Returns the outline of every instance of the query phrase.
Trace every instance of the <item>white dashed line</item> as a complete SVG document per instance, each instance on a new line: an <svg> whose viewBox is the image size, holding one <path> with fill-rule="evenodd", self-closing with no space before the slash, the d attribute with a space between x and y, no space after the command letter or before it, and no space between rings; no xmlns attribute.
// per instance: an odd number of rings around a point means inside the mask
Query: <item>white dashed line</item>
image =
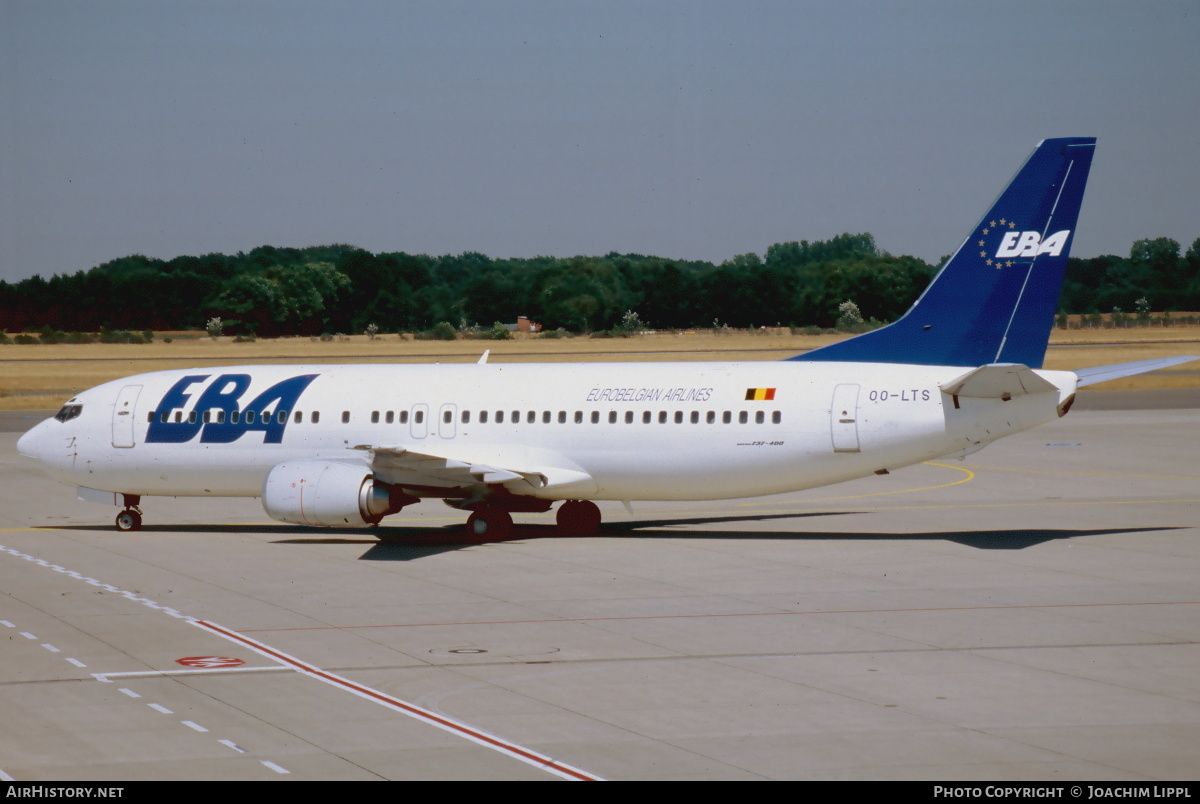
<svg viewBox="0 0 1200 804"><path fill-rule="evenodd" d="M209 731L208 729L199 725L192 721L188 720L184 720L180 722L186 726L198 732L205 733Z"/></svg>
<svg viewBox="0 0 1200 804"><path fill-rule="evenodd" d="M148 706L164 714L173 714L173 711L159 704L155 703L149 703Z"/></svg>
<svg viewBox="0 0 1200 804"><path fill-rule="evenodd" d="M30 632L23 631L19 633L28 639L32 640L36 640L38 638Z"/></svg>
<svg viewBox="0 0 1200 804"><path fill-rule="evenodd" d="M268 760L260 760L260 763L266 767L280 774L288 774L291 772Z"/></svg>
<svg viewBox="0 0 1200 804"><path fill-rule="evenodd" d="M16 781L16 779L2 770L0 770L0 781L6 781L11 782Z"/></svg>
<svg viewBox="0 0 1200 804"><path fill-rule="evenodd" d="M124 694L132 698L139 698L143 696L127 688L120 688L119 691Z"/></svg>
<svg viewBox="0 0 1200 804"><path fill-rule="evenodd" d="M79 660L69 657L65 660L79 668L85 668L87 665Z"/></svg>
<svg viewBox="0 0 1200 804"><path fill-rule="evenodd" d="M11 628L15 627L14 624L9 621L5 620L0 620L0 625Z"/></svg>
<svg viewBox="0 0 1200 804"><path fill-rule="evenodd" d="M42 647L53 653L60 653L61 651L56 647L51 644L47 643L43 643Z"/></svg>
<svg viewBox="0 0 1200 804"><path fill-rule="evenodd" d="M2 545L0 545L0 551L31 562L100 588L120 595L155 610L180 619L192 620L171 607L163 606L147 598L141 597L135 593L110 585L47 561Z"/></svg>
<svg viewBox="0 0 1200 804"><path fill-rule="evenodd" d="M227 739L218 740L219 743L236 751L240 753L245 753L245 750L240 747L232 741Z"/></svg>

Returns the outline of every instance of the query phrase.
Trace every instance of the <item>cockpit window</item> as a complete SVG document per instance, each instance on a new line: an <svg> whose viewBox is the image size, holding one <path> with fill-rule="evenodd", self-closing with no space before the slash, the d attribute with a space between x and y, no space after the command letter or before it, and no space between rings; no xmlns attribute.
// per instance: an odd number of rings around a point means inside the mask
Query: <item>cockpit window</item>
<svg viewBox="0 0 1200 804"><path fill-rule="evenodd" d="M75 418L81 415L82 408L82 404L67 404L54 417L57 421L65 422Z"/></svg>

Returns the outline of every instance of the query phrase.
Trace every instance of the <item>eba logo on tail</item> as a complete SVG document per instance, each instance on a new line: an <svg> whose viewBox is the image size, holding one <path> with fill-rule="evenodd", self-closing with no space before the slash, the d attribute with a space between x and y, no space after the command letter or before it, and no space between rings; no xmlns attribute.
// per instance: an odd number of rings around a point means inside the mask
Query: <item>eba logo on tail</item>
<svg viewBox="0 0 1200 804"><path fill-rule="evenodd" d="M1050 235L1043 240L1038 232L1032 231L1023 232L1013 231L1006 232L995 255L996 258L1007 258L1034 257L1044 254L1056 257L1060 255L1070 234L1070 230L1063 230Z"/></svg>

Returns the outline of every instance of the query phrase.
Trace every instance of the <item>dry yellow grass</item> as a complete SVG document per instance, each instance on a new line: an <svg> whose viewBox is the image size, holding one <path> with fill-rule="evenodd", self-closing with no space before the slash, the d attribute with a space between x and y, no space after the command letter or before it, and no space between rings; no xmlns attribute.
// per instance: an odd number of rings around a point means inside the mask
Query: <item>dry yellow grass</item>
<svg viewBox="0 0 1200 804"><path fill-rule="evenodd" d="M190 338L142 345L114 344L0 346L0 409L53 409L77 391L137 373L180 368L273 363L345 363L473 362L488 348L496 361L529 362L699 361L710 360L735 361L776 360L844 338L838 335L791 335L785 328L716 336L712 332L663 333L625 339L558 338L522 338L506 341L419 341L384 335L372 341L361 335L330 341L296 337L236 344L230 339ZM1169 329L1085 330L1054 330L1045 367L1067 369L1184 354L1200 354L1200 327L1174 327ZM1200 362L1159 375L1128 378L1095 387L1107 389L1200 387Z"/></svg>

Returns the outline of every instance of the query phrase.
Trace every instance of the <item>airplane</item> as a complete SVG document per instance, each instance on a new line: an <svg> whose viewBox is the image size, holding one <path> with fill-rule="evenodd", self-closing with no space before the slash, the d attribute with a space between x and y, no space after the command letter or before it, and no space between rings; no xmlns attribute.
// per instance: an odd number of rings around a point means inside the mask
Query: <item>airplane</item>
<svg viewBox="0 0 1200 804"><path fill-rule="evenodd" d="M271 518L288 523L328 527L368 527L426 497L469 512L466 533L481 540L499 540L512 533L514 512L547 512L555 502L559 534L594 535L602 523L597 501L674 501L729 499L797 491L888 472L935 458L964 457L996 440L1066 415L1079 387L1195 359L1169 358L1070 372L1041 369L1096 138L1044 139L905 316L888 326L784 360L753 363L495 364L430 365L276 365L160 371L107 383L80 393L18 440L18 452L39 462L56 480L78 487L78 499L117 505L116 529L133 532L142 526L141 499L148 496L259 497Z"/></svg>

